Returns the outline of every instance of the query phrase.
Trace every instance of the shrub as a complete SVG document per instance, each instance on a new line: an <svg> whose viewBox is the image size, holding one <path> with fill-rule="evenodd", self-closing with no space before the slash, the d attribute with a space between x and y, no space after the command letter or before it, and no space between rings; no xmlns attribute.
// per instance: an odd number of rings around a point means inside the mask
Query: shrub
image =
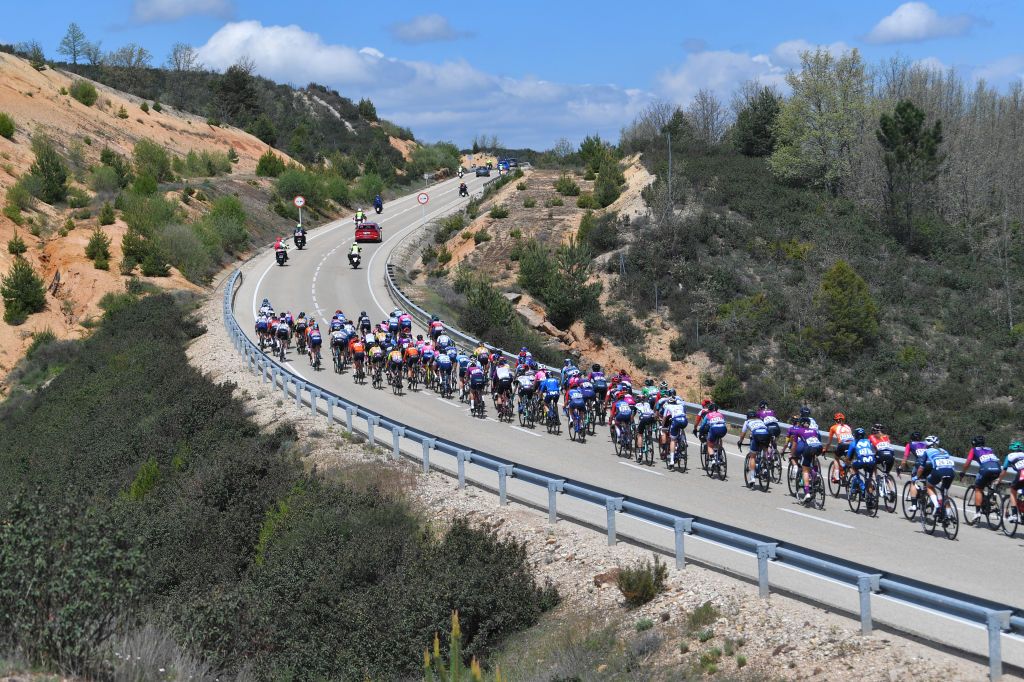
<svg viewBox="0 0 1024 682"><path fill-rule="evenodd" d="M727 408L736 408L740 406L740 402L744 395L743 387L741 382L735 371L730 367L725 370L721 377L716 380L712 392L712 398L721 406Z"/></svg>
<svg viewBox="0 0 1024 682"><path fill-rule="evenodd" d="M517 190L521 191L525 191L527 188L527 183L525 182L521 182L517 183Z"/></svg>
<svg viewBox="0 0 1024 682"><path fill-rule="evenodd" d="M68 176L68 170L63 160L47 136L38 134L33 135L32 146L35 153L35 160L30 169L30 174L38 183L34 196L49 204L55 204L63 200L67 193L66 183Z"/></svg>
<svg viewBox="0 0 1024 682"><path fill-rule="evenodd" d="M142 275L149 277L165 277L169 275L169 266L164 256L156 249L151 249L145 255L141 263Z"/></svg>
<svg viewBox="0 0 1024 682"><path fill-rule="evenodd" d="M120 188L120 179L115 169L108 166L101 165L92 169L89 178L89 185L96 193L111 194Z"/></svg>
<svg viewBox="0 0 1024 682"><path fill-rule="evenodd" d="M562 174L556 182L555 180L554 187L556 191L564 196L580 196L580 186L567 174Z"/></svg>
<svg viewBox="0 0 1024 682"><path fill-rule="evenodd" d="M183 158L175 157L171 162L173 170L178 174L185 177L211 177L229 173L232 169L232 164L227 154L222 152L212 152L205 150L198 151L190 150Z"/></svg>
<svg viewBox="0 0 1024 682"><path fill-rule="evenodd" d="M7 244L8 253L15 256L19 256L27 251L27 247L23 239L18 234L16 230Z"/></svg>
<svg viewBox="0 0 1024 682"><path fill-rule="evenodd" d="M149 110L149 106L148 106L147 102L143 101L142 103L141 101L140 107L141 111L148 114Z"/></svg>
<svg viewBox="0 0 1024 682"><path fill-rule="evenodd" d="M122 104L117 112L116 111L116 116L121 119L126 119L130 116Z"/></svg>
<svg viewBox="0 0 1024 682"><path fill-rule="evenodd" d="M635 630L638 632L643 632L649 630L653 628L654 624L653 620L645 617L638 620L635 625Z"/></svg>
<svg viewBox="0 0 1024 682"><path fill-rule="evenodd" d="M157 112L161 112L162 110L162 106L159 101L154 101L154 103L152 107L153 110Z"/></svg>
<svg viewBox="0 0 1024 682"><path fill-rule="evenodd" d="M4 303L4 319L8 324L17 325L25 321L29 314L40 312L45 309L46 303L44 282L36 273L29 262L20 256L16 256L10 270L7 275L0 279L0 295Z"/></svg>
<svg viewBox="0 0 1024 682"><path fill-rule="evenodd" d="M584 192L577 198L577 207L590 210L601 208L600 204L595 198L593 194L588 192Z"/></svg>
<svg viewBox="0 0 1024 682"><path fill-rule="evenodd" d="M434 234L434 239L435 243L441 244L447 241L450 237L464 228L466 224L465 216L461 213L457 213L440 220L438 228Z"/></svg>
<svg viewBox="0 0 1024 682"><path fill-rule="evenodd" d="M709 626L715 623L721 615L720 611L711 601L706 601L691 612L687 617L687 630L691 633L702 631Z"/></svg>
<svg viewBox="0 0 1024 682"><path fill-rule="evenodd" d="M100 158L101 164L114 170L118 178L118 186L123 188L128 186L132 180L132 173L130 164L125 157L115 152L108 147L104 147L101 151Z"/></svg>
<svg viewBox="0 0 1024 682"><path fill-rule="evenodd" d="M125 255L119 265L119 273L123 276L131 276L137 265L137 261L133 258L126 256Z"/></svg>
<svg viewBox="0 0 1024 682"><path fill-rule="evenodd" d="M76 186L72 186L67 189L67 199L69 207L74 208L83 208L88 206L92 198L87 192Z"/></svg>
<svg viewBox="0 0 1024 682"><path fill-rule="evenodd" d="M136 176L135 180L132 186L132 192L139 196L148 196L156 194L158 187L156 179L151 175L147 173L143 173Z"/></svg>
<svg viewBox="0 0 1024 682"><path fill-rule="evenodd" d="M509 214L509 210L506 206L499 204L495 204L491 209L489 213L490 217L496 219L500 219L507 218Z"/></svg>
<svg viewBox="0 0 1024 682"><path fill-rule="evenodd" d="M325 193L328 198L340 205L346 206L350 205L351 199L348 184L344 177L333 174L325 176Z"/></svg>
<svg viewBox="0 0 1024 682"><path fill-rule="evenodd" d="M97 258L94 262L94 268L105 271L109 270L110 261L108 257L102 256Z"/></svg>
<svg viewBox="0 0 1024 682"><path fill-rule="evenodd" d="M584 174L583 179L587 181L594 181L596 177L594 171L588 168Z"/></svg>
<svg viewBox="0 0 1024 682"><path fill-rule="evenodd" d="M232 163L236 163L240 160L236 150L233 145L229 145L229 148L227 152L227 156L228 160Z"/></svg>
<svg viewBox="0 0 1024 682"><path fill-rule="evenodd" d="M444 266L448 264L452 259L453 255L444 245L437 251L436 255L437 261L439 265Z"/></svg>
<svg viewBox="0 0 1024 682"><path fill-rule="evenodd" d="M384 192L384 182L380 175L376 173L367 173L360 178L355 189L355 194L358 199L367 203L371 202L376 194Z"/></svg>
<svg viewBox="0 0 1024 682"><path fill-rule="evenodd" d="M550 198L545 202L544 206L547 208L560 207L564 205L564 202L561 197L556 196L551 198Z"/></svg>
<svg viewBox="0 0 1024 682"><path fill-rule="evenodd" d="M98 95L96 88L91 82L81 79L76 79L71 85L69 91L70 95L85 106L92 106L96 102Z"/></svg>
<svg viewBox="0 0 1024 682"><path fill-rule="evenodd" d="M522 231L518 228L514 228L509 232L509 236L513 239L518 240L522 238Z"/></svg>
<svg viewBox="0 0 1024 682"><path fill-rule="evenodd" d="M14 119L10 115L5 112L0 112L0 137L3 137L7 139L12 139L16 128Z"/></svg>
<svg viewBox="0 0 1024 682"><path fill-rule="evenodd" d="M3 214L9 219L17 225L21 226L24 222L24 219L18 206L13 204L7 203L3 209Z"/></svg>
<svg viewBox="0 0 1024 682"><path fill-rule="evenodd" d="M166 150L158 144L147 138L142 138L133 146L133 159L136 175L148 175L158 182L169 181L173 180L173 176L170 158Z"/></svg>
<svg viewBox="0 0 1024 682"><path fill-rule="evenodd" d="M653 563L647 560L621 570L616 580L617 586L623 596L628 607L634 608L650 602L660 593L665 590L668 573L668 567L655 554Z"/></svg>
<svg viewBox="0 0 1024 682"><path fill-rule="evenodd" d="M479 229L473 236L475 244L479 245L484 242L490 241L493 237L484 229Z"/></svg>
<svg viewBox="0 0 1024 682"><path fill-rule="evenodd" d="M26 357L32 359L43 346L56 340L56 334L48 327L43 330L32 334L32 340L26 351Z"/></svg>
<svg viewBox="0 0 1024 682"><path fill-rule="evenodd" d="M100 211L98 218L99 225L104 226L112 224L115 222L116 218L113 207L109 201L103 203L103 205Z"/></svg>
<svg viewBox="0 0 1024 682"><path fill-rule="evenodd" d="M27 210L32 208L34 201L33 190L30 188L36 183L35 179L28 176L24 176L11 186L7 188L5 196L7 205L13 206L21 210Z"/></svg>
<svg viewBox="0 0 1024 682"><path fill-rule="evenodd" d="M87 244L85 250L86 257L94 261L100 258L109 259L111 241L109 237L97 226L93 231Z"/></svg>
<svg viewBox="0 0 1024 682"><path fill-rule="evenodd" d="M81 208L83 209L78 209L72 212L72 217L76 220L83 220L87 219L91 216L91 212L89 208Z"/></svg>
<svg viewBox="0 0 1024 682"><path fill-rule="evenodd" d="M523 201L523 208L532 208L536 207L537 203L535 199L531 197L526 197Z"/></svg>
<svg viewBox="0 0 1024 682"><path fill-rule="evenodd" d="M59 236L66 237L75 226L74 220L72 217L68 217L58 232Z"/></svg>

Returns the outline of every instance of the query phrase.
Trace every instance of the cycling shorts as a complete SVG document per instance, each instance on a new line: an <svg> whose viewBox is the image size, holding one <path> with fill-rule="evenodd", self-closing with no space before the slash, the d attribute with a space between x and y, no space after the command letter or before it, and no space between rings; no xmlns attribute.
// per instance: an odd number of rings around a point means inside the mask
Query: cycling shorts
<svg viewBox="0 0 1024 682"><path fill-rule="evenodd" d="M997 478L1000 472L997 468L993 470L980 470L977 475L975 482L975 485L979 488L983 488L993 482Z"/></svg>
<svg viewBox="0 0 1024 682"><path fill-rule="evenodd" d="M781 433L781 428L777 422L773 422L769 423L766 423L766 427L768 430L770 436L774 438L778 438Z"/></svg>
<svg viewBox="0 0 1024 682"><path fill-rule="evenodd" d="M309 341L310 346L314 348L319 348L322 344L322 337L318 338L310 338Z"/></svg>
<svg viewBox="0 0 1024 682"><path fill-rule="evenodd" d="M806 467L812 467L817 457L821 451L821 445L809 446L802 441L797 441L796 454L801 466Z"/></svg>
<svg viewBox="0 0 1024 682"><path fill-rule="evenodd" d="M553 402L557 403L561 394L557 392L553 392L549 393L544 393L544 402Z"/></svg>
<svg viewBox="0 0 1024 682"><path fill-rule="evenodd" d="M351 354L353 354L353 359L356 360L362 361L363 360L365 356L365 352L361 351L355 352L355 351Z"/></svg>
<svg viewBox="0 0 1024 682"><path fill-rule="evenodd" d="M287 339L290 335L290 331L286 328L276 330L276 336L281 339Z"/></svg>
<svg viewBox="0 0 1024 682"><path fill-rule="evenodd" d="M718 441L726 435L728 430L726 424L717 424L719 425L710 426L707 431L707 436L709 441Z"/></svg>
<svg viewBox="0 0 1024 682"><path fill-rule="evenodd" d="M409 321L401 321L400 323L400 327L401 331L406 332L412 331L411 330L411 322Z"/></svg>
<svg viewBox="0 0 1024 682"><path fill-rule="evenodd" d="M675 438L681 438L685 440L685 429L687 425L687 422L685 418L678 418L671 421L669 429L670 437Z"/></svg>
<svg viewBox="0 0 1024 682"><path fill-rule="evenodd" d="M595 386L595 390L594 388L596 398L603 402L606 400L607 394L607 387L599 387Z"/></svg>
<svg viewBox="0 0 1024 682"><path fill-rule="evenodd" d="M574 409L578 409L582 410L586 408L586 403L585 399L578 399L574 400L570 400L567 407Z"/></svg>
<svg viewBox="0 0 1024 682"><path fill-rule="evenodd" d="M953 468L945 467L947 468L935 469L930 472L927 477L927 482L933 486L937 486L941 485L944 490L951 485L955 472Z"/></svg>
<svg viewBox="0 0 1024 682"><path fill-rule="evenodd" d="M855 458L851 463L852 468L856 470L863 470L865 474L869 475L873 474L876 466L876 463L874 459L865 459Z"/></svg>
<svg viewBox="0 0 1024 682"><path fill-rule="evenodd" d="M511 391L512 385L512 380L510 376L509 378L497 379L497 386L499 392L506 392Z"/></svg>
<svg viewBox="0 0 1024 682"><path fill-rule="evenodd" d="M639 416L638 423L641 426L654 423L657 419L657 416L653 413L648 414L642 414Z"/></svg>
<svg viewBox="0 0 1024 682"><path fill-rule="evenodd" d="M257 322L256 325L256 330L259 332L266 332L268 329L268 323L266 322Z"/></svg>
<svg viewBox="0 0 1024 682"><path fill-rule="evenodd" d="M396 368L401 368L403 364L402 360L390 359L389 360L389 365L393 368L398 369Z"/></svg>
<svg viewBox="0 0 1024 682"><path fill-rule="evenodd" d="M836 454L841 457L845 457L848 453L850 442L839 442L836 447Z"/></svg>
<svg viewBox="0 0 1024 682"><path fill-rule="evenodd" d="M617 422L625 423L631 421L632 416L632 412L616 412L613 419Z"/></svg>
<svg viewBox="0 0 1024 682"><path fill-rule="evenodd" d="M762 433L755 432L750 434L750 451L755 452L767 447L771 441L771 436L769 432L766 431Z"/></svg>
<svg viewBox="0 0 1024 682"><path fill-rule="evenodd" d="M895 456L891 450L880 450L878 453L877 463L881 466L885 473L889 473L894 465L895 461Z"/></svg>
<svg viewBox="0 0 1024 682"><path fill-rule="evenodd" d="M481 373L470 375L469 380L470 386L473 388L481 388L485 387L486 383L486 377Z"/></svg>
<svg viewBox="0 0 1024 682"><path fill-rule="evenodd" d="M1024 492L1024 470L1018 472L1017 479L1010 483L1010 487L1014 490L1020 493Z"/></svg>

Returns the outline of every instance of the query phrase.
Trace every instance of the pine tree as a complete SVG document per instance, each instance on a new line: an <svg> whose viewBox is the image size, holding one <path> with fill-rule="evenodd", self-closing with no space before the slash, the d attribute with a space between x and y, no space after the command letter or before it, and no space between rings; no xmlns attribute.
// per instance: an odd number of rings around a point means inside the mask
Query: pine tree
<svg viewBox="0 0 1024 682"><path fill-rule="evenodd" d="M815 309L822 319L820 327L812 332L818 346L828 355L838 359L847 358L876 342L880 333L879 309L865 281L847 262L839 260L824 275L819 289L814 298Z"/></svg>
<svg viewBox="0 0 1024 682"><path fill-rule="evenodd" d="M85 34L77 24L73 22L69 24L66 34L59 44L58 51L59 53L68 57L73 64L77 64L79 55L84 55L86 47L88 43Z"/></svg>
<svg viewBox="0 0 1024 682"><path fill-rule="evenodd" d="M36 273L29 262L21 256L17 256L9 273L0 280L0 292L4 305L4 321L14 326L23 323L29 314L39 312L45 309L46 303L44 282Z"/></svg>
<svg viewBox="0 0 1024 682"><path fill-rule="evenodd" d="M66 182L68 175L68 170L62 159L50 141L42 137L34 137L33 142L36 158L30 169L30 174L39 180L39 198L45 202L52 205L64 200L67 194Z"/></svg>

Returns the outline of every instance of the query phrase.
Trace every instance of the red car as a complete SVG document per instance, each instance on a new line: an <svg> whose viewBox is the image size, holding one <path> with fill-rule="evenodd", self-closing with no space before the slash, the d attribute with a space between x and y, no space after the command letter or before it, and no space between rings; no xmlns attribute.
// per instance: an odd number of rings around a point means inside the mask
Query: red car
<svg viewBox="0 0 1024 682"><path fill-rule="evenodd" d="M363 222L360 226L355 229L355 240L357 243L368 242L382 242L382 229L378 224L370 222Z"/></svg>

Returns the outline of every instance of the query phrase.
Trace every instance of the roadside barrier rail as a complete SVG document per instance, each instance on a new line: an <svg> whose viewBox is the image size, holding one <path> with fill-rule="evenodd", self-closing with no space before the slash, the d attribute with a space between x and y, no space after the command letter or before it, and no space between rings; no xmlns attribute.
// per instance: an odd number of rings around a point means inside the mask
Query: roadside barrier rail
<svg viewBox="0 0 1024 682"><path fill-rule="evenodd" d="M865 633L872 631L871 598L873 594L979 624L987 629L990 679L998 679L1002 673L1002 633L1024 634L1024 611L1009 606L826 555L813 550L620 493L573 480L474 449L441 436L420 430L364 407L300 377L268 356L242 331L233 314L234 297L243 274L238 269L227 280L223 305L224 321L235 348L244 357L246 365L286 399L294 399L297 406L309 405L314 415L324 413L331 424L343 424L349 434L357 430L365 434L370 445L387 446L380 438L385 430L391 434L392 458L403 456L422 461L423 471L429 473L432 451L455 457L459 488L466 486L466 464L470 464L498 473L499 504L507 504L507 483L509 478L548 490L548 519L554 523L558 519L557 499L561 495L607 509L607 532L609 545L616 542L616 520L619 515L640 519L673 532L676 568L685 567L685 538L691 536L718 543L748 554L757 559L757 577L761 598L770 595L768 564L783 565L851 586L859 590L861 630ZM400 447L401 439L421 445L423 456L403 452ZM408 309L427 314L409 301ZM366 427L357 429L359 419Z"/></svg>

